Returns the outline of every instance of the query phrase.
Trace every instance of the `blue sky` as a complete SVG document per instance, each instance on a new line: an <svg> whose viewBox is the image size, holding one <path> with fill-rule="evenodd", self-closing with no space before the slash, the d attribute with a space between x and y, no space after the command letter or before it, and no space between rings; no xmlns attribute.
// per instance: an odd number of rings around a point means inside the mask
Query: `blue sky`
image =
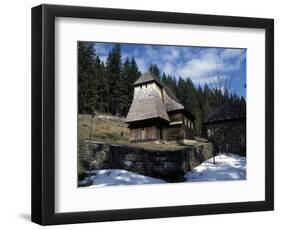
<svg viewBox="0 0 281 230"><path fill-rule="evenodd" d="M132 44L121 44L122 56L123 62L126 57L134 57L137 63L139 68L142 73L146 72L151 64L157 64L162 74L164 72L176 77L189 78L193 81L196 86L205 84L206 83L213 88L215 87L224 89L226 85L228 90L241 96L246 96L246 91L245 87L246 81L246 49L216 48L198 47L178 46L156 45ZM95 43L96 53L104 62L107 59L108 53L113 47L114 43Z"/></svg>

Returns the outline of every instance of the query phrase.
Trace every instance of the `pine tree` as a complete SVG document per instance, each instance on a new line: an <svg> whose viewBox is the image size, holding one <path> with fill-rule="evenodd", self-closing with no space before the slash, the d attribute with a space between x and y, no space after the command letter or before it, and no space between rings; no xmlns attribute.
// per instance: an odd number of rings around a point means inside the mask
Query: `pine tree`
<svg viewBox="0 0 281 230"><path fill-rule="evenodd" d="M167 77L165 72L164 71L161 77L161 79L166 85L167 79Z"/></svg>
<svg viewBox="0 0 281 230"><path fill-rule="evenodd" d="M131 71L130 75L131 74L130 80L133 84L141 75L141 73L138 67L134 57L133 56L130 60L130 73Z"/></svg>
<svg viewBox="0 0 281 230"><path fill-rule="evenodd" d="M180 76L178 82L177 86L176 95L180 102L181 101L184 105L186 100L185 96L186 96L185 82Z"/></svg>
<svg viewBox="0 0 281 230"><path fill-rule="evenodd" d="M80 42L78 44L78 60L79 64L78 75L78 93L79 113L86 114L93 114L95 110L96 101L95 92L95 79L94 64L95 52L94 43L90 43Z"/></svg>
<svg viewBox="0 0 281 230"><path fill-rule="evenodd" d="M121 96L120 88L122 87L121 76L121 64L122 66L121 59L121 46L117 43L112 49L107 58L106 63L106 72L108 83L108 88L110 93L108 96L108 98L109 112L115 115L119 115L120 113L120 94Z"/></svg>
<svg viewBox="0 0 281 230"><path fill-rule="evenodd" d="M97 56L94 63L95 67L96 83L96 90L95 92L97 100L97 104L96 109L101 113L106 112L107 110L107 103L106 103L108 95L108 87L106 75L105 70L105 66L98 56Z"/></svg>
<svg viewBox="0 0 281 230"><path fill-rule="evenodd" d="M127 114L130 101L129 103L130 96L129 98L131 92L132 84L133 84L130 80L130 61L128 57L124 60L126 61L123 63L121 74L122 80L124 82L123 86L121 90L123 95L121 99L122 101L122 107L120 108L121 112L122 115L125 116Z"/></svg>
<svg viewBox="0 0 281 230"><path fill-rule="evenodd" d="M134 85L133 85L136 80L141 76L141 72L140 72L134 57L133 56L130 60L129 67L129 76L127 84L128 84L128 99L127 112L128 112L130 105L133 99L134 89Z"/></svg>
<svg viewBox="0 0 281 230"><path fill-rule="evenodd" d="M157 65L155 64L151 64L149 68L150 71L160 78L160 71Z"/></svg>

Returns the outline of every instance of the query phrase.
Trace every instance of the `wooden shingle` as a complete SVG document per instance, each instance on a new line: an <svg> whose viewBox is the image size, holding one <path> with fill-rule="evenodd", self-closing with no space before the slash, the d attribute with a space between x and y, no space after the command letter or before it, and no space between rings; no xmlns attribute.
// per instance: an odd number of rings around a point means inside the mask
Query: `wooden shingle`
<svg viewBox="0 0 281 230"><path fill-rule="evenodd" d="M129 111L126 120L126 122L131 122L149 119L154 118L161 118L165 120L169 121L169 119L166 106L164 105L160 97L152 96L148 96L150 97L142 98L144 99L133 100Z"/></svg>

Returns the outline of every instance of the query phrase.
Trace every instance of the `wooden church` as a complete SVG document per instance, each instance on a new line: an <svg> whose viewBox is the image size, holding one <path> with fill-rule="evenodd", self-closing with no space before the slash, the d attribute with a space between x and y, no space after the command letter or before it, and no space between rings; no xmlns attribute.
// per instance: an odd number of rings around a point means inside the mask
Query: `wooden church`
<svg viewBox="0 0 281 230"><path fill-rule="evenodd" d="M130 141L133 142L146 141L165 140L170 141L190 139L194 139L194 116L184 108L184 107L178 100L174 94L161 80L161 79L150 71L148 71L137 80L134 84L134 95L133 100L126 118L126 122L129 124L130 134Z"/></svg>

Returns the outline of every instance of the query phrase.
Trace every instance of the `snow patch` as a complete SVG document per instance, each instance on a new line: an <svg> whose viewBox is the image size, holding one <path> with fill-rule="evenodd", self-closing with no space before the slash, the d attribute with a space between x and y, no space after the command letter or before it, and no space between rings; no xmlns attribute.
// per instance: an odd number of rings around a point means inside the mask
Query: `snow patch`
<svg viewBox="0 0 281 230"><path fill-rule="evenodd" d="M146 184L150 184L165 183L165 181L163 180L154 178L147 176L142 175L125 170L115 169L105 169L103 170L93 170L92 172L93 176L91 176L91 178L87 177L82 181L79 182L80 185L87 184L90 180L92 185L90 187L94 186L95 187L99 187L115 185L127 185Z"/></svg>
<svg viewBox="0 0 281 230"><path fill-rule="evenodd" d="M196 167L190 172L186 173L185 178L187 182L211 181L236 180L246 180L246 157L242 157L237 155L231 154L225 155L227 154L223 154L215 157L215 165L212 158L204 162L200 165Z"/></svg>

